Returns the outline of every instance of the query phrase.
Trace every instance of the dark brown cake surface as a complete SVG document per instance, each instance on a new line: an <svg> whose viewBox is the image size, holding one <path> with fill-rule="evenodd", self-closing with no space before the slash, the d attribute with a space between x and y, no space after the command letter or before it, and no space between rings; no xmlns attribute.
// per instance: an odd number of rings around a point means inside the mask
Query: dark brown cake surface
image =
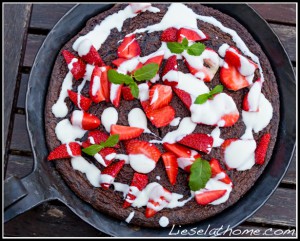
<svg viewBox="0 0 300 241"><path fill-rule="evenodd" d="M228 200L224 204L201 206L192 199L185 206L172 209L166 208L160 211L152 218L145 218L145 207L139 208L130 207L126 209L122 208L124 200L121 192L115 192L112 187L108 190L93 187L82 173L72 168L70 159L59 160L55 161L55 166L70 188L81 198L99 211L124 221L133 210L135 213L131 223L139 226L160 227L159 220L163 215L169 218L169 226L176 224L184 224L193 223L205 219L218 213L237 202L253 185L264 169L271 157L276 140L279 118L279 96L275 77L268 60L263 51L244 27L232 18L216 10L197 4L187 4L195 13L207 16L212 16L218 20L225 26L235 30L243 40L252 53L258 56L265 76L262 92L273 106L273 117L268 126L258 133L254 133L254 138L257 142L264 133L271 133L271 140L266 157L266 161L262 166L255 165L248 171L227 171L234 185L233 189ZM128 19L124 22L121 33L117 29L113 30L98 52L107 65L112 65L112 60L117 59L117 53L118 41L123 39L125 35L137 29L160 22L167 10L168 4L153 4L160 9L159 13L144 12L132 19ZM56 59L51 78L45 108L45 124L47 143L50 151L61 144L55 133L55 128L58 122L65 118L56 118L52 113L51 109L58 99L62 83L68 71L67 66L61 52ZM157 182L170 191L185 195L182 199L187 199L190 195L187 178L187 173L180 169L177 178L177 183L173 187L169 182L161 159L154 170L148 174L149 182ZM222 128L221 139L239 138L245 131L245 126L241 117L243 96L247 93L247 88L237 91L230 91L225 88L224 92L232 96L240 113L240 117L237 123L232 127ZM212 25L198 20L198 28L209 35L210 39L205 42L206 46L216 51L223 43L227 43L231 46L237 46L231 37ZM61 49L75 53L71 46L77 38L87 33L108 16L126 7L127 6L119 4L89 20L83 30L75 36ZM161 44L160 37L161 31L137 34L141 50L141 56L145 56L157 50ZM135 107L142 108L139 100L129 101L121 100L120 106L117 110L119 114L118 125L128 125L127 117L130 110ZM183 117L190 116L190 112L174 93L171 104L176 111L176 117ZM125 165L114 181L130 185L131 180L134 172L130 165ZM104 109L114 105L102 102L98 104L93 103L88 112L100 117ZM174 130L178 127L169 126L158 129L148 121L148 127L152 132L161 137L165 136L167 132ZM223 158L219 148L213 148L210 154L203 155L203 158L209 160L212 156L222 162ZM195 132L210 134L215 127L203 125L197 125ZM206 84L210 89L219 83L219 70L211 82ZM66 102L69 108L67 119L75 108L67 97ZM155 139L153 135L143 134L138 138L147 141ZM179 70L188 73L183 61L178 61ZM92 158L83 156L102 170L102 166ZM73 80L73 89L75 92L81 81ZM81 92L88 96L88 83ZM126 153L123 144L117 153ZM161 144L156 146L164 152ZM102 125L98 129L105 131ZM161 72L164 65L163 61ZM158 175L161 179L157 180Z"/></svg>

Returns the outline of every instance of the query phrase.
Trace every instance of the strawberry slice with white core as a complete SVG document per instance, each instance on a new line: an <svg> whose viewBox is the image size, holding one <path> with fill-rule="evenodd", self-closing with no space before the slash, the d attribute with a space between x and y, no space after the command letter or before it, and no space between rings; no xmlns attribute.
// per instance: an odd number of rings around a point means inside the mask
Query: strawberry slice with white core
<svg viewBox="0 0 300 241"><path fill-rule="evenodd" d="M187 93L187 92L176 87L174 87L172 88L175 93L180 99L187 108L189 109L192 104L192 100L191 95Z"/></svg>
<svg viewBox="0 0 300 241"><path fill-rule="evenodd" d="M109 66L101 67L95 66L94 70L93 71L89 88L89 94L94 103L98 103L102 101L108 101L109 99L109 83L107 75L107 71L111 68Z"/></svg>
<svg viewBox="0 0 300 241"><path fill-rule="evenodd" d="M176 86L177 84L178 78L177 74L178 70L177 59L176 55L172 55L174 56L169 57L166 62L162 73L162 78L165 84L172 86ZM169 74L168 75L168 76L165 75Z"/></svg>
<svg viewBox="0 0 300 241"><path fill-rule="evenodd" d="M133 13L138 13L146 11L147 9L151 7L151 4L149 3L130 3L129 6L130 4Z"/></svg>
<svg viewBox="0 0 300 241"><path fill-rule="evenodd" d="M167 152L163 154L162 153L162 158L164 163L165 169L169 180L172 185L175 185L178 172L178 169L177 156L171 152Z"/></svg>
<svg viewBox="0 0 300 241"><path fill-rule="evenodd" d="M206 153L210 153L213 143L213 137L209 136L211 135L200 133L195 133L187 135L178 141L181 144L197 150Z"/></svg>
<svg viewBox="0 0 300 241"><path fill-rule="evenodd" d="M121 84L114 84L112 83L110 87L110 100L112 104L116 107L119 107L120 104L121 92L123 84L119 85Z"/></svg>
<svg viewBox="0 0 300 241"><path fill-rule="evenodd" d="M103 66L105 65L99 54L89 39L83 39L85 40L81 41L78 47L78 55L86 62L92 65Z"/></svg>
<svg viewBox="0 0 300 241"><path fill-rule="evenodd" d="M185 62L191 73L192 74L199 79L204 81L206 82L210 82L213 78L219 68L219 57L217 53L213 50L209 48L206 48L200 56L196 56L190 55L184 51L183 55L185 59Z"/></svg>
<svg viewBox="0 0 300 241"><path fill-rule="evenodd" d="M77 93L70 90L68 90L68 94L70 99L75 105L77 107L85 111L87 111L90 107L92 103L92 101L91 99L86 97L82 95ZM80 101L78 101L78 98L79 96ZM78 102L79 102L79 106L78 103Z"/></svg>
<svg viewBox="0 0 300 241"><path fill-rule="evenodd" d="M224 142L221 146L222 151L223 155L223 159L227 167L233 169L237 169L238 171L242 171L250 169L255 163L255 154L256 144L255 140L244 140L232 139L228 139L224 141Z"/></svg>
<svg viewBox="0 0 300 241"><path fill-rule="evenodd" d="M87 113L83 111L76 110L72 113L71 117L71 121L72 125L77 126L83 129L84 130L89 130L97 128L101 123L99 118L94 115Z"/></svg>
<svg viewBox="0 0 300 241"><path fill-rule="evenodd" d="M158 148L153 144L151 144L145 141L135 140L128 140L130 141L126 141L125 145L126 147L126 151L129 156L129 161L132 168L136 171L140 173L144 173L145 174L151 172L155 167L158 160L161 155L161 154Z"/></svg>
<svg viewBox="0 0 300 241"><path fill-rule="evenodd" d="M157 84L152 86L149 92L149 96L150 104L152 110L158 109L168 105L170 102L172 98L172 91L171 87L166 85Z"/></svg>
<svg viewBox="0 0 300 241"><path fill-rule="evenodd" d="M172 193L160 185L157 185L153 187L150 193L149 198L146 209L145 214L146 217L148 218L152 217L158 212L167 206L172 200Z"/></svg>
<svg viewBox="0 0 300 241"><path fill-rule="evenodd" d="M122 42L118 49L117 54L118 52L118 57L121 58L130 59L134 57L139 56L141 52L140 47L136 39L135 34L131 34L131 35L125 37Z"/></svg>
<svg viewBox="0 0 300 241"><path fill-rule="evenodd" d="M117 125L111 125L110 135L118 134L119 136L119 140L127 140L139 137L144 131L144 129L140 128L127 126Z"/></svg>
<svg viewBox="0 0 300 241"><path fill-rule="evenodd" d="M195 194L195 199L197 203L201 205L205 205L210 204L216 200L217 200L224 196L226 192L226 190L206 190L204 191L196 191Z"/></svg>
<svg viewBox="0 0 300 241"><path fill-rule="evenodd" d="M258 112L259 110L259 102L261 94L262 83L259 78L253 85L252 85L249 91L245 96L243 100L243 106L242 106L244 111L254 112Z"/></svg>
<svg viewBox="0 0 300 241"><path fill-rule="evenodd" d="M76 142L71 142L67 144L63 144L57 147L49 154L47 159L50 161L50 160L54 160L59 159L68 158L76 156L81 156L81 145Z"/></svg>
<svg viewBox="0 0 300 241"><path fill-rule="evenodd" d="M127 208L127 207L131 206L131 205L139 194L140 194L140 190L141 191L145 188L148 183L148 176L144 174L136 173L134 173L132 181L129 188L129 191L126 197L125 201L123 205L123 208Z"/></svg>
<svg viewBox="0 0 300 241"><path fill-rule="evenodd" d="M113 183L115 178L118 174L124 165L126 161L122 160L121 161L115 162L110 165L104 169L103 170L101 173L100 180L101 187L105 189L108 189L111 184Z"/></svg>
<svg viewBox="0 0 300 241"><path fill-rule="evenodd" d="M76 57L70 52L66 50L63 50L62 53L64 57L67 64L68 64L68 68L71 72L73 76L76 80L78 80L84 77L86 70L86 65L81 59Z"/></svg>
<svg viewBox="0 0 300 241"><path fill-rule="evenodd" d="M214 96L213 100L208 99L205 103L201 104L192 104L190 108L192 121L196 123L210 125L214 126L227 127L231 126L236 123L239 118L239 113L233 98L225 93L221 93Z"/></svg>
<svg viewBox="0 0 300 241"><path fill-rule="evenodd" d="M208 39L209 37L200 30L199 29L181 28L180 28L177 33L177 41L181 43L184 38L186 38L190 41L194 41L192 42L199 41L203 41Z"/></svg>

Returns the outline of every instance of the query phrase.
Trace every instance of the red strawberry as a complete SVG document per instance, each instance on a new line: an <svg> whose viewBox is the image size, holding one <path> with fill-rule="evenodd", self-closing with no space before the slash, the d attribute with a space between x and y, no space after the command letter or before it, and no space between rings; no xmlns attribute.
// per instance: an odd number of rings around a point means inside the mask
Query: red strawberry
<svg viewBox="0 0 300 241"><path fill-rule="evenodd" d="M109 187L113 182L115 178L122 168L124 166L125 162L124 160L120 160L122 161L115 162L108 166L109 167L104 168L102 172L101 171L100 183L102 188L106 189L110 188Z"/></svg>
<svg viewBox="0 0 300 241"><path fill-rule="evenodd" d="M83 111L76 110L72 113L71 117L71 121L72 125L75 125L80 127L85 130L89 130L97 128L101 123L99 118L94 115L87 113Z"/></svg>
<svg viewBox="0 0 300 241"><path fill-rule="evenodd" d="M271 136L268 132L261 137L260 142L259 142L255 151L255 158L256 164L262 165L264 163L266 154L267 152Z"/></svg>
<svg viewBox="0 0 300 241"><path fill-rule="evenodd" d="M192 104L192 100L190 94L186 92L185 91L175 87L172 88L175 93L180 99L187 108L189 109Z"/></svg>
<svg viewBox="0 0 300 241"><path fill-rule="evenodd" d="M88 53L84 55L82 55L82 52L85 52L86 44L90 44L86 42L90 40L85 40L81 42L78 48L78 53L81 58L86 62L92 65L100 66L104 66L105 65L99 54L93 45L90 45L90 48Z"/></svg>
<svg viewBox="0 0 300 241"><path fill-rule="evenodd" d="M173 27L170 27L163 31L163 33L161 35L161 41L168 42L177 42L177 35L178 29Z"/></svg>
<svg viewBox="0 0 300 241"><path fill-rule="evenodd" d="M249 111L250 109L248 98L249 92L244 96L244 97L242 105L242 109L245 111Z"/></svg>
<svg viewBox="0 0 300 241"><path fill-rule="evenodd" d="M208 39L208 36L203 33L203 36L201 36L195 31L191 29L185 28L180 28L177 33L177 40L178 42L182 42L183 39L186 38L191 41L203 41Z"/></svg>
<svg viewBox="0 0 300 241"><path fill-rule="evenodd" d="M73 156L81 156L81 146L76 142L71 142L67 144L63 144L54 149L48 156L48 161L58 159L69 158Z"/></svg>
<svg viewBox="0 0 300 241"><path fill-rule="evenodd" d="M131 34L130 36L126 36L123 40L121 44L118 48L118 56L119 58L123 58L130 59L136 56L140 55L141 52L140 47L135 37L135 34Z"/></svg>
<svg viewBox="0 0 300 241"><path fill-rule="evenodd" d="M91 99L84 96L80 94L78 95L76 92L74 92L70 90L68 90L68 94L70 99L75 105L77 107L85 111L87 111L90 107L92 103L92 100ZM79 96L80 100L80 106L78 106L78 96Z"/></svg>
<svg viewBox="0 0 300 241"><path fill-rule="evenodd" d="M118 67L123 63L128 60L124 58L119 58L114 60L113 59L112 64L113 64Z"/></svg>
<svg viewBox="0 0 300 241"><path fill-rule="evenodd" d="M259 110L259 100L261 93L262 83L260 79L257 79L251 87L249 92L245 95L243 100L242 107L244 111L258 112Z"/></svg>
<svg viewBox="0 0 300 241"><path fill-rule="evenodd" d="M223 121L225 122L223 126L222 124L222 127L229 127L233 125L238 121L239 117L239 112L235 112L233 113L227 114L223 116L222 116L221 120L225 120Z"/></svg>
<svg viewBox="0 0 300 241"><path fill-rule="evenodd" d="M118 134L119 136L119 140L126 140L135 138L139 136L143 133L144 129L140 128L127 126L117 125L111 125L110 133L111 135Z"/></svg>
<svg viewBox="0 0 300 241"><path fill-rule="evenodd" d="M237 68L239 68L241 65L240 57L239 52L237 49L230 47L232 48L230 48L226 51L225 58L224 57L225 62Z"/></svg>
<svg viewBox="0 0 300 241"><path fill-rule="evenodd" d="M114 158L109 158L108 159L109 155L114 154L116 154L116 150L114 148L108 147L106 148L104 148L99 151L99 153L103 159L104 160L104 164L102 163L105 167L110 165L114 160Z"/></svg>
<svg viewBox="0 0 300 241"><path fill-rule="evenodd" d="M141 103L144 110L148 119L149 119L152 124L158 128L168 125L174 118L175 116L175 112L174 108L170 106L166 106L159 109L153 110L152 109L148 100L141 102Z"/></svg>
<svg viewBox="0 0 300 241"><path fill-rule="evenodd" d="M126 86L122 86L121 93L124 100L126 100L130 101L135 99L135 98L132 94L130 88L131 87Z"/></svg>
<svg viewBox="0 0 300 241"><path fill-rule="evenodd" d="M187 146L202 152L209 153L211 150L213 143L213 137L207 134L198 133L195 133L187 135L178 142L181 144Z"/></svg>
<svg viewBox="0 0 300 241"><path fill-rule="evenodd" d="M82 79L86 71L86 65L81 59L76 57L70 52L64 49L62 53L65 59L67 64L68 64L68 67L72 74L75 79L77 80Z"/></svg>
<svg viewBox="0 0 300 241"><path fill-rule="evenodd" d="M225 67L221 67L220 74L220 80L221 82L227 89L236 91L245 87L249 86L249 82L247 80L245 76L241 75L237 68L232 65L227 64L229 65Z"/></svg>
<svg viewBox="0 0 300 241"><path fill-rule="evenodd" d="M164 188L160 185L156 185L158 186L153 187L150 193L150 197L146 207L145 216L148 218L153 217L157 212L161 210L168 205L172 198L171 192Z"/></svg>
<svg viewBox="0 0 300 241"><path fill-rule="evenodd" d="M220 179L219 180L227 184L230 184L231 182L231 180L227 174L221 167L219 161L216 159L212 158L209 163L210 163L212 175L211 177L213 178L214 177L220 173L223 172L225 176L224 178Z"/></svg>
<svg viewBox="0 0 300 241"><path fill-rule="evenodd" d="M136 198L137 191L136 190L137 188L140 192L141 191L145 188L148 183L148 176L144 174L142 174L135 172L130 186L129 191L126 197L124 204L123 203L123 208L128 208L133 203Z"/></svg>
<svg viewBox="0 0 300 241"><path fill-rule="evenodd" d="M82 143L82 147L85 148L93 144L100 144L101 142L105 142L109 136L109 135L99 130L92 130L94 131L89 131L87 140ZM120 145L118 144L115 145L116 148L120 148Z"/></svg>
<svg viewBox="0 0 300 241"><path fill-rule="evenodd" d="M162 73L162 77L164 77L169 71L173 70L178 71L177 59L176 55L172 55L174 56L169 57L166 62ZM166 84L171 86L175 86L177 85L177 81L165 79L163 79L165 85Z"/></svg>
<svg viewBox="0 0 300 241"><path fill-rule="evenodd" d="M139 13L143 11L144 11L152 5L149 3L130 3L129 5L131 6L133 14L134 13Z"/></svg>
<svg viewBox="0 0 300 241"><path fill-rule="evenodd" d="M168 105L170 102L172 98L172 90L170 86L168 86L160 84L155 84L157 85L152 86L150 90L149 91L149 95L150 105L152 110L158 109Z"/></svg>
<svg viewBox="0 0 300 241"><path fill-rule="evenodd" d="M253 60L248 59L240 54L239 50L233 47L229 47L231 48L227 49L224 60L225 60L225 62L232 66L236 67L240 72L242 75L247 76L253 74L256 68L258 68L257 64L252 61ZM244 67L244 70L240 69L241 65L245 66Z"/></svg>
<svg viewBox="0 0 300 241"><path fill-rule="evenodd" d="M163 154L162 153L162 157L164 164L169 180L172 185L175 185L178 172L178 166L177 159L176 155L171 152L167 152Z"/></svg>
<svg viewBox="0 0 300 241"><path fill-rule="evenodd" d="M121 92L123 84L119 85L120 84L114 84L112 83L110 87L110 99L112 103L115 107L119 107L120 102Z"/></svg>
<svg viewBox="0 0 300 241"><path fill-rule="evenodd" d="M107 75L107 71L111 68L109 66L101 67L95 66L94 70L93 71L90 83L89 92L89 94L94 103L98 103L102 101L109 101L109 83Z"/></svg>
<svg viewBox="0 0 300 241"><path fill-rule="evenodd" d="M198 193L196 191L195 196L196 202L201 205L206 205L220 198L225 195L226 191L227 190L209 190L211 191L206 191Z"/></svg>
<svg viewBox="0 0 300 241"><path fill-rule="evenodd" d="M148 59L144 64L144 65L152 63L155 63L159 65L160 66L164 57L163 53L162 55L155 56L151 58Z"/></svg>

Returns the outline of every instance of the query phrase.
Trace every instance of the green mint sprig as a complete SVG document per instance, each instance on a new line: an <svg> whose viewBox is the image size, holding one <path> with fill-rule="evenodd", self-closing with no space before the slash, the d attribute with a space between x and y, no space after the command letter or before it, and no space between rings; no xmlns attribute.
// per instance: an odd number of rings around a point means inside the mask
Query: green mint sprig
<svg viewBox="0 0 300 241"><path fill-rule="evenodd" d="M157 73L159 69L159 65L155 63L151 63L145 65L139 69L135 71L132 75L128 75L119 73L115 70L112 70L112 69L108 71L108 79L111 83L118 84L125 84L129 86L132 94L136 99L139 95L139 91L138 86L135 81L143 81L152 79Z"/></svg>
<svg viewBox="0 0 300 241"><path fill-rule="evenodd" d="M211 173L211 168L209 162L200 158L197 158L192 165L190 169L189 184L190 190L195 191L196 191L205 187L212 174Z"/></svg>
<svg viewBox="0 0 300 241"><path fill-rule="evenodd" d="M215 95L222 92L223 90L223 85L218 85L214 87L209 93L205 93L198 96L194 102L196 104L203 104L209 99L213 99L214 95Z"/></svg>
<svg viewBox="0 0 300 241"><path fill-rule="evenodd" d="M167 43L167 47L169 48L172 53L180 54L181 53L185 50L187 50L187 53L190 55L196 56L200 56L203 52L205 49L205 45L202 43L195 43L190 46L188 46L188 42L187 38L184 38L181 43L175 42L169 42Z"/></svg>
<svg viewBox="0 0 300 241"><path fill-rule="evenodd" d="M113 147L118 143L119 139L119 135L117 134L107 137L109 138L104 142L99 143L101 144L95 144L81 150L85 153L91 156L93 156L97 153L104 148L109 147Z"/></svg>

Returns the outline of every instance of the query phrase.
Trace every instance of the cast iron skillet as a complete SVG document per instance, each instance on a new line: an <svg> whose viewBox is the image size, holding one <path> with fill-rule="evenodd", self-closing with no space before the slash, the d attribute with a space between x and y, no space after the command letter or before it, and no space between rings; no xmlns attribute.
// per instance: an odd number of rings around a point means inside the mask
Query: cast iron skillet
<svg viewBox="0 0 300 241"><path fill-rule="evenodd" d="M114 236L132 236L136 237L167 236L171 229L154 229L132 226L103 214L97 211L76 196L68 187L53 166L46 159L48 152L45 135L44 124L44 103L52 70L57 54L63 45L85 26L86 21L93 16L112 7L112 5L103 4L95 5L82 4L74 7L57 23L48 35L40 49L34 62L29 80L26 102L27 126L29 132L34 158L34 169L32 173L20 180L14 177L10 178L5 185L5 222L45 201L57 199L64 203L77 215L85 221L99 230ZM280 98L280 120L278 136L271 160L260 177L252 188L236 203L219 214L201 222L181 227L181 228L202 230L224 227L229 227L233 228L248 218L264 204L277 187L288 168L295 146L295 135L296 131L295 116L296 111L295 78L292 66L288 57L278 38L263 19L251 8L247 5L237 4L207 4L233 17L245 26L262 48L270 61L278 83ZM174 227L173 233L177 233L178 227ZM208 231L205 236L213 235Z"/></svg>

